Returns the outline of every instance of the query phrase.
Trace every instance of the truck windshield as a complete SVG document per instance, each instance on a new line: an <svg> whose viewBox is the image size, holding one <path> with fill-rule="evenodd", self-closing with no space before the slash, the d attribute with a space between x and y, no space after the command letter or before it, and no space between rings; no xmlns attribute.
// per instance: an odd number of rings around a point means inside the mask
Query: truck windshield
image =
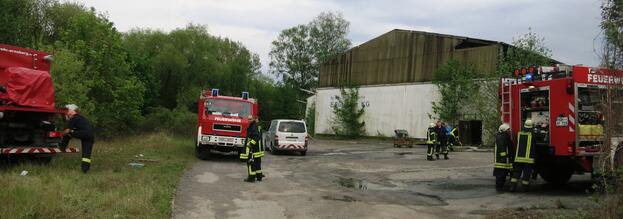
<svg viewBox="0 0 623 219"><path fill-rule="evenodd" d="M304 123L300 122L281 122L279 125L279 132L299 133L305 133L305 127Z"/></svg>
<svg viewBox="0 0 623 219"><path fill-rule="evenodd" d="M247 102L243 101L234 100L218 99L206 99L205 106L206 114L224 115L233 116L248 117L251 113L251 104Z"/></svg>

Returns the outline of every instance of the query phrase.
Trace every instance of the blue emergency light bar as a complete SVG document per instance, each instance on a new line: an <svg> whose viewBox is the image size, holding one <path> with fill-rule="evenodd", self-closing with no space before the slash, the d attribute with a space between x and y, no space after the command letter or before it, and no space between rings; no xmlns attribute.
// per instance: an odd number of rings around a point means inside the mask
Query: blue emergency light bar
<svg viewBox="0 0 623 219"><path fill-rule="evenodd" d="M247 99L249 98L249 92L242 92L242 98L246 100Z"/></svg>
<svg viewBox="0 0 623 219"><path fill-rule="evenodd" d="M212 96L218 96L219 93L219 89L212 89Z"/></svg>

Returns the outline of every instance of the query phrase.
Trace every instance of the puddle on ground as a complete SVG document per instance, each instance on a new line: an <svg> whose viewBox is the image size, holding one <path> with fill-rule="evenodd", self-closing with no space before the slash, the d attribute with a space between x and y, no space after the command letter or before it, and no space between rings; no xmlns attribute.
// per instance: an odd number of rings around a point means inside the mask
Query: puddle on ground
<svg viewBox="0 0 623 219"><path fill-rule="evenodd" d="M407 155L411 155L415 153L412 152L395 152L394 155L401 156Z"/></svg>
<svg viewBox="0 0 623 219"><path fill-rule="evenodd" d="M352 197L344 195L344 196L339 197L329 196L322 196L323 199L328 200L340 201L347 202L353 202L358 201Z"/></svg>
<svg viewBox="0 0 623 219"><path fill-rule="evenodd" d="M491 188L491 185L481 184L464 184L452 183L444 182L432 186L432 188L440 190L450 190L461 191L478 189L485 188Z"/></svg>
<svg viewBox="0 0 623 219"><path fill-rule="evenodd" d="M343 187L350 188L354 188L363 190L367 190L368 188L368 183L365 181L352 178L339 178L337 181L338 184Z"/></svg>

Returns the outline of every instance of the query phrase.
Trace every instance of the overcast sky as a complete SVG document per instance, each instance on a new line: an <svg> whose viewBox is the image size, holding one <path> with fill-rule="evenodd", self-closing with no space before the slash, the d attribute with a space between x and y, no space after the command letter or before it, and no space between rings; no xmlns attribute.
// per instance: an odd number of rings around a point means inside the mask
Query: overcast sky
<svg viewBox="0 0 623 219"><path fill-rule="evenodd" d="M568 64L580 64L596 66L599 62L595 50L599 48L600 0L436 0L432 1L418 0L373 1L367 0L264 0L258 1L232 0L81 0L84 4L106 14L119 30L124 32L136 27L157 29L167 31L185 27L188 23L205 24L211 34L226 37L241 42L252 51L260 55L263 65L262 70L266 72L269 59L270 44L278 35L281 30L300 24L306 24L321 12L326 11L341 12L346 20L350 22L350 38L354 46L358 45L393 29L402 29L426 31L499 41L511 43L513 39L527 32L529 28L544 38L546 46L551 49L554 58Z"/></svg>

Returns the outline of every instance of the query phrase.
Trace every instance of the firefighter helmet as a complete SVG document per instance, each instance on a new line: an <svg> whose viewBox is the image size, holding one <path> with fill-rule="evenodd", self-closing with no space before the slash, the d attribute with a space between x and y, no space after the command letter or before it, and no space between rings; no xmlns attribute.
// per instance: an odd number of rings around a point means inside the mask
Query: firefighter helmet
<svg viewBox="0 0 623 219"><path fill-rule="evenodd" d="M524 128L533 128L534 125L532 120L531 119L527 119L524 124Z"/></svg>
<svg viewBox="0 0 623 219"><path fill-rule="evenodd" d="M510 127L507 123L503 123L505 124L500 125L498 131L500 132L504 132L510 129Z"/></svg>

